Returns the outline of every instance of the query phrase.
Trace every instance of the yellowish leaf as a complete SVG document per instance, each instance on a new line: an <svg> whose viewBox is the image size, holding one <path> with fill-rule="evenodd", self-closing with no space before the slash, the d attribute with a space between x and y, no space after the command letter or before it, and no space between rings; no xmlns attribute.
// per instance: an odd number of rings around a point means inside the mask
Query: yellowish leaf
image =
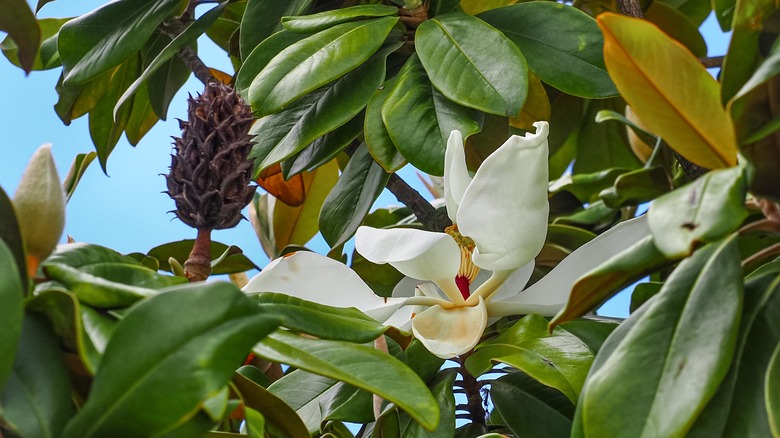
<svg viewBox="0 0 780 438"><path fill-rule="evenodd" d="M649 22L612 13L603 13L596 19L605 39L604 56L606 66L621 95L632 108L634 112L650 130L657 133L676 151L695 164L710 169L735 166L737 158L737 147L731 119L720 103L720 93L718 84L688 49L669 37Z"/></svg>
<svg viewBox="0 0 780 438"><path fill-rule="evenodd" d="M549 99L542 83L536 75L529 73L529 89L526 101L519 116L509 118L509 122L510 126L528 131L534 132L533 123L537 121L550 121L551 108Z"/></svg>

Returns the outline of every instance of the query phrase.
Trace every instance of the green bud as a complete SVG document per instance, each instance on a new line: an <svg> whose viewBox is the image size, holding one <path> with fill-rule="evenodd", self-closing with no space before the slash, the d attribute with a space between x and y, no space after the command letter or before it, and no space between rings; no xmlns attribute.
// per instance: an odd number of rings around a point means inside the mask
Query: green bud
<svg viewBox="0 0 780 438"><path fill-rule="evenodd" d="M51 152L51 144L45 144L38 148L31 158L14 195L13 203L27 252L31 270L36 269L38 264L51 254L58 243L64 229L65 217L65 197Z"/></svg>

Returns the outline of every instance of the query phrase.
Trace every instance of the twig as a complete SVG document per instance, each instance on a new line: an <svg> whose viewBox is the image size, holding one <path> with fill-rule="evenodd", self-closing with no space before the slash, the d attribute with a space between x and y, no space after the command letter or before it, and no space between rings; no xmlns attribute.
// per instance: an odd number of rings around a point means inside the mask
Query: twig
<svg viewBox="0 0 780 438"><path fill-rule="evenodd" d="M433 231L442 231L452 224L445 212L438 212L421 194L402 179L395 174L391 174L390 178L387 184L387 188L399 201L411 209L426 229Z"/></svg>
<svg viewBox="0 0 780 438"><path fill-rule="evenodd" d="M641 6L638 0L618 0L618 6L621 14L637 18L644 18L644 14L641 8Z"/></svg>
<svg viewBox="0 0 780 438"><path fill-rule="evenodd" d="M725 56L715 56L713 57L700 57L699 60L706 68L714 68L721 67Z"/></svg>
<svg viewBox="0 0 780 438"><path fill-rule="evenodd" d="M179 56L193 73L204 85L216 80L209 69L190 46L185 46L178 51ZM172 39L174 39L185 31L186 23L192 21L194 14L194 9L198 2L192 0L185 10L179 17L166 21L160 26L160 30Z"/></svg>

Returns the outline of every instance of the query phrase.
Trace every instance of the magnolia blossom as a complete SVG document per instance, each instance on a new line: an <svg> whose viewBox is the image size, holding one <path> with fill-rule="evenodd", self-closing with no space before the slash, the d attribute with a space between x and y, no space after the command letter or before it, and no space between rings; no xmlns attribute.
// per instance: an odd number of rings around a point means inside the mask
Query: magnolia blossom
<svg viewBox="0 0 780 438"><path fill-rule="evenodd" d="M545 242L549 208L547 199L548 169L547 122L536 122L536 133L512 137L485 160L472 178L467 170L462 135L454 130L449 139L445 156L444 192L447 212L454 224L442 233L412 229L379 229L361 226L356 233L356 250L368 260L375 263L389 263L408 277L397 286L392 298L378 297L353 271L337 261L313 253L301 252L275 260L245 286L246 293L278 292L333 306L355 307L386 324L407 328L410 324L414 334L434 355L449 358L468 352L477 344L487 325L501 316L532 313L553 316L565 305L572 285L577 278L648 232L644 219L629 221L616 227L572 253L544 278L527 289L525 287L533 271L534 261Z"/></svg>

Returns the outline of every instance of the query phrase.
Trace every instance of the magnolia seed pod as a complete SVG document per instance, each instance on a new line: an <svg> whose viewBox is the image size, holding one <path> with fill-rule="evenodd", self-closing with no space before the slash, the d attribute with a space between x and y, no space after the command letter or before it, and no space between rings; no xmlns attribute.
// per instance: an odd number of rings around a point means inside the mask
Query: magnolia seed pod
<svg viewBox="0 0 780 438"><path fill-rule="evenodd" d="M31 271L37 268L38 263L50 255L58 243L64 229L65 217L65 197L51 152L51 144L45 144L38 148L31 158L14 195L13 203L31 266Z"/></svg>

